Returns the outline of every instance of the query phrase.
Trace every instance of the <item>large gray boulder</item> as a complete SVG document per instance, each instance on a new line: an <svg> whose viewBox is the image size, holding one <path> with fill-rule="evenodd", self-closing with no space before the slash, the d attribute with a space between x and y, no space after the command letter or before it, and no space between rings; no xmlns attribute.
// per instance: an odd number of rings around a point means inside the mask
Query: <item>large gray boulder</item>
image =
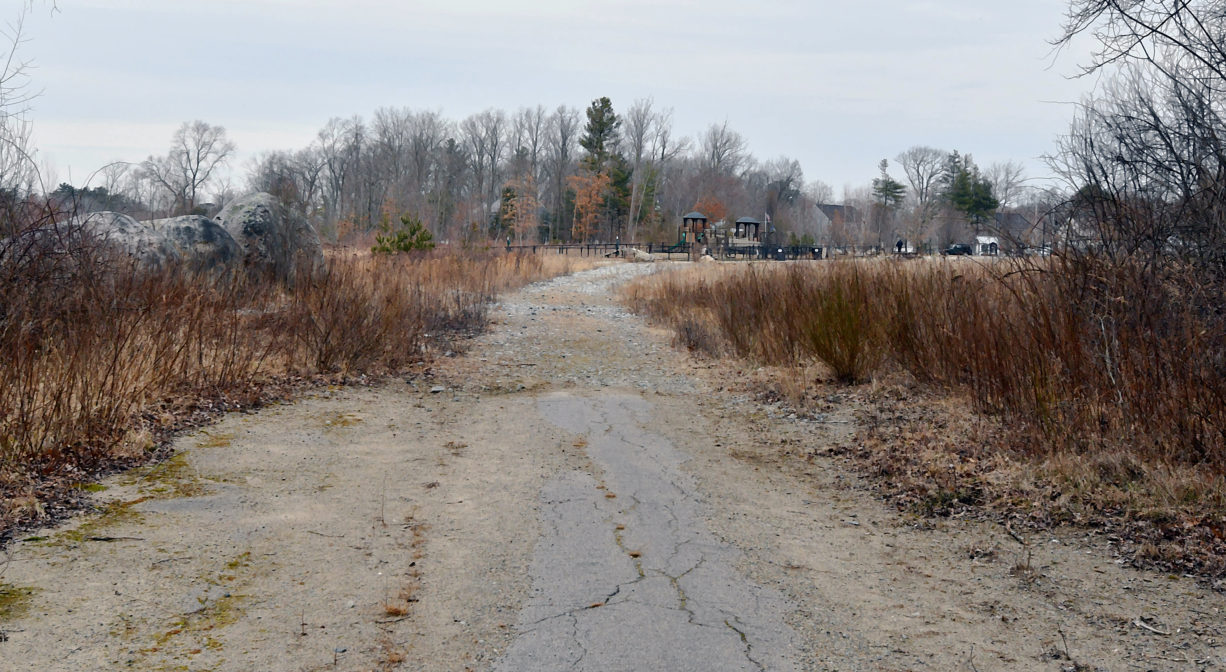
<svg viewBox="0 0 1226 672"><path fill-rule="evenodd" d="M289 211L274 197L267 193L255 193L239 199L225 206L214 220L227 231L242 248L244 262L251 270L267 270L283 281L291 281L300 272L313 272L323 267L323 250L318 234L305 218Z"/></svg>
<svg viewBox="0 0 1226 672"><path fill-rule="evenodd" d="M227 230L215 221L207 217L198 215L188 215L179 217L149 221L148 225L167 239L169 243L175 247L185 262L193 268L206 270L221 269L237 265L242 260L244 253L243 249Z"/></svg>
<svg viewBox="0 0 1226 672"><path fill-rule="evenodd" d="M82 264L92 266L98 262L129 258L144 270L158 270L179 264L181 257L179 251L159 232L123 214L107 211L101 211L78 216L28 229L11 238L0 240L0 265L47 264L61 272L70 273L80 269Z"/></svg>
<svg viewBox="0 0 1226 672"><path fill-rule="evenodd" d="M78 232L88 240L110 247L135 259L140 266L149 269L163 269L182 261L182 255L166 236L151 226L138 222L128 215L104 210L76 218L69 223L68 228L75 236Z"/></svg>

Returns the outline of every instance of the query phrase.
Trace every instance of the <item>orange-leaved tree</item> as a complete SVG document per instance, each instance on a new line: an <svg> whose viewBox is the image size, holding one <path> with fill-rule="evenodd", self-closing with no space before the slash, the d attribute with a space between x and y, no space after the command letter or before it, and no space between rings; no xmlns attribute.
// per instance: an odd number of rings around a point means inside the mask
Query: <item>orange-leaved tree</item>
<svg viewBox="0 0 1226 672"><path fill-rule="evenodd" d="M594 173L585 170L582 174L568 178L568 184L575 194L575 204L572 237L576 240L585 241L597 230L604 207L606 195L611 186L611 180L608 174L602 172Z"/></svg>

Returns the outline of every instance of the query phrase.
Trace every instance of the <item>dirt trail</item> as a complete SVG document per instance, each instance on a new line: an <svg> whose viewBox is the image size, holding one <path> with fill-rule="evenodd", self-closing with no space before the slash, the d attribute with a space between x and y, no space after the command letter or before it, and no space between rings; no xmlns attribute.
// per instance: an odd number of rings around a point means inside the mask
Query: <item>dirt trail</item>
<svg viewBox="0 0 1226 672"><path fill-rule="evenodd" d="M724 390L732 373L674 352L665 334L626 314L609 296L616 283L660 266L617 265L533 286L506 299L496 311L497 324L464 356L441 361L432 380L393 381L374 388L343 388L225 421L179 440L180 455L168 463L108 480L97 496L100 511L12 544L0 558L0 670L358 670L739 669L800 670L1226 670L1226 599L1183 577L1140 572L1115 564L1107 540L1064 532L1031 539L1026 547L987 523L913 520L888 508L837 458L804 458L845 437L851 408L828 415L825 423L773 417L754 403Z"/></svg>

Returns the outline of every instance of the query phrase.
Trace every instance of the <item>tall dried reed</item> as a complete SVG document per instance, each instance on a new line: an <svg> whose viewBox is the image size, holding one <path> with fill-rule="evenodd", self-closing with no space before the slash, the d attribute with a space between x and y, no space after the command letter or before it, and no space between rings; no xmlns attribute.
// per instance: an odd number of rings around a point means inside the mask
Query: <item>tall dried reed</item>
<svg viewBox="0 0 1226 672"><path fill-rule="evenodd" d="M1035 432L1034 452L1114 452L1122 449L1149 462L1203 466L1220 475L1226 472L1226 317L1197 283L1170 276L1158 282L1131 263L1104 264L1088 257L1038 261L1004 260L993 263L941 260L854 262L739 267L714 275L708 268L692 276L673 274L644 280L628 290L627 299L635 308L665 322L694 331L699 323L736 354L774 365L817 359L840 381L866 380L888 363L905 368L920 380L945 389L964 390L979 408Z"/></svg>
<svg viewBox="0 0 1226 672"><path fill-rule="evenodd" d="M8 244L0 255L0 501L40 479L73 479L147 446L132 443L133 432L150 409L236 395L257 396L261 387L289 375L377 373L396 370L423 359L430 345L483 327L488 303L498 292L568 270L567 262L543 257L441 250L426 254L372 258L369 253L333 252L320 272L299 278L289 287L253 280L244 273L196 272L184 269L148 270L78 235L69 241L38 241L22 246ZM0 505L0 530L5 526L5 509Z"/></svg>

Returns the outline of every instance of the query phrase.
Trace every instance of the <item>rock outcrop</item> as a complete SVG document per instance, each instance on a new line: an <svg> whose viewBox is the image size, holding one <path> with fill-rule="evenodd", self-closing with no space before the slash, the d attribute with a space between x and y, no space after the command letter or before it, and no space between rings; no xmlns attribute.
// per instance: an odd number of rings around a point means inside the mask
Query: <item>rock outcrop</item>
<svg viewBox="0 0 1226 672"><path fill-rule="evenodd" d="M162 269L182 261L182 255L166 236L151 226L138 222L128 215L107 211L89 214L71 221L67 227L74 235L78 232L83 236L127 254L137 260L140 265L149 269Z"/></svg>
<svg viewBox="0 0 1226 672"><path fill-rule="evenodd" d="M243 250L243 262L250 270L270 272L281 281L291 281L300 271L313 272L323 266L323 250L318 234L304 217L288 211L271 194L255 193L236 200L224 207L214 220L230 234Z"/></svg>
<svg viewBox="0 0 1226 672"><path fill-rule="evenodd" d="M199 214L172 218L155 220L146 223L153 229L166 238L178 251L185 263L194 268L204 270L212 270L236 265L243 259L243 249L224 227L215 221Z"/></svg>
<svg viewBox="0 0 1226 672"><path fill-rule="evenodd" d="M251 272L291 283L299 272L313 273L322 268L324 261L322 247L318 234L305 217L289 212L270 194L256 193L237 200L226 207L213 219L194 215L140 222L125 214L107 211L96 212L26 231L13 238L0 240L0 262L8 264L44 259L74 263L91 258L93 251L108 249L134 259L145 270L159 270L179 266L194 270L219 270L244 266Z"/></svg>

